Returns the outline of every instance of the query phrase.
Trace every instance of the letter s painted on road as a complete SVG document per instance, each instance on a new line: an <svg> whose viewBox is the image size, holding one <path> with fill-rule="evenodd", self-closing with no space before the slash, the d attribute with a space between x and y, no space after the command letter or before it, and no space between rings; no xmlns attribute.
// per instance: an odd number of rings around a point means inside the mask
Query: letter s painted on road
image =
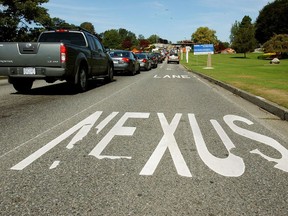
<svg viewBox="0 0 288 216"><path fill-rule="evenodd" d="M277 163L274 167L283 171L288 172L288 150L284 147L278 142L272 138L244 129L234 124L235 121L240 121L245 123L249 125L251 125L254 123L249 120L245 118L239 116L233 115L227 115L223 117L223 118L227 125L236 133L247 138L263 143L275 149L279 152L280 152L282 156L280 159L272 158L268 156L265 155L257 149L250 151L250 153L258 154L259 155L265 159L269 161L273 161L273 162Z"/></svg>

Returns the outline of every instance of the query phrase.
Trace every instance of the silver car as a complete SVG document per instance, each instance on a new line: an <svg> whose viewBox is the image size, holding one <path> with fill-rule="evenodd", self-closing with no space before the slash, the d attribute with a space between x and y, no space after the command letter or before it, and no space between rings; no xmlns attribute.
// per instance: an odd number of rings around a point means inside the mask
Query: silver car
<svg viewBox="0 0 288 216"><path fill-rule="evenodd" d="M179 55L177 53L171 52L168 56L167 61L168 65L170 62L176 62L178 65L180 61Z"/></svg>
<svg viewBox="0 0 288 216"><path fill-rule="evenodd" d="M123 73L121 72L126 73L126 72L133 76L137 73L140 73L140 64L137 60L137 59L136 55L132 52L131 51L119 50L114 50L109 52L114 64L114 72Z"/></svg>
<svg viewBox="0 0 288 216"><path fill-rule="evenodd" d="M143 70L147 70L145 71L151 70L152 66L152 62L148 54L149 53L136 53L135 55L137 56L138 60L139 64L140 62L140 68Z"/></svg>

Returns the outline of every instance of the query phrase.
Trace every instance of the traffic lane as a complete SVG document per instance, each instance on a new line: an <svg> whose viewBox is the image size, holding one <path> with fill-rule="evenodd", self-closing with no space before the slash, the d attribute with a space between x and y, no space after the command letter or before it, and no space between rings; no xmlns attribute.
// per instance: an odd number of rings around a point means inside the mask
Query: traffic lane
<svg viewBox="0 0 288 216"><path fill-rule="evenodd" d="M33 88L29 94L18 94L14 89L12 85L1 86L0 97L1 101L0 108L0 120L1 130L0 149L1 155L6 154L19 146L23 145L31 139L49 131L59 124L77 116L88 109L112 95L120 89L125 88L132 83L138 80L137 76L133 77L125 77L117 76L112 83L106 84L100 81L96 81L91 82L89 91L79 94L71 91L65 82L58 82L51 84L49 84L43 81L35 81ZM85 114L79 118L85 117L85 116Z"/></svg>
<svg viewBox="0 0 288 216"><path fill-rule="evenodd" d="M270 212L284 213L287 194L283 194L285 187L284 173L273 168L272 164L248 152L247 145L257 146L262 144L249 141L245 138L239 139L238 135L233 134L228 126L223 125L232 139L240 143L237 148L244 145L241 156L245 162L246 166L245 173L237 178L233 178L221 175L210 169L204 161L199 157L189 120L188 112L179 112L175 109L182 108L170 98L159 100L150 98L152 94L148 90L147 85L148 80L151 90L160 84L163 94L168 91L167 87L177 88L168 79L163 83L155 82L153 78L128 87L107 102L98 104L94 111L101 110L105 111L95 126L103 120L117 108L120 113L98 135L94 129L71 149L67 151L66 147L74 134L69 139L65 140L22 171L14 170L8 173L13 180L6 185L7 191L19 191L9 197L19 201L18 205L26 207L24 211L32 210L37 213L42 205L43 212L55 213L55 211L65 214L71 211L71 203L75 204L74 213L78 212L82 213L93 212L112 214L120 213L127 214L131 213L140 214L158 213L207 214L233 214L240 209L245 213ZM148 97L154 104L152 108L162 108L164 116L170 124L176 112L183 113L174 133L176 142L193 177L185 177L178 175L174 159L168 149L161 159L153 175L139 175L143 169L164 135L164 131L169 130L162 115L158 116L158 111L149 111L150 106L147 101L137 104L140 90L148 93L141 95ZM95 146L105 138L120 119L126 114L127 110L140 113L138 118L126 120L125 126L137 127L133 136L115 136L105 149L105 155L132 156L132 159L98 159L91 155L87 156ZM227 157L228 152L223 146L220 139L207 118L203 115L200 119L195 115L199 122L201 130L207 132L204 137L213 143L208 149L219 157ZM54 170L47 168L57 160L61 162ZM46 142L50 141L63 131L58 131L47 138ZM149 118L140 118L142 113L150 113ZM125 91L130 98L128 101L121 96ZM283 204L275 201L282 195ZM38 141L44 142L39 138L34 144L40 146ZM66 130L74 124L68 123ZM265 145L261 151L267 151ZM10 206L11 211L18 210ZM52 203L48 202L53 195ZM190 110L196 104L192 103ZM32 205L31 202L35 202L37 206ZM246 117L247 113L241 112ZM173 102L168 104L166 100ZM40 194L45 194L45 198ZM182 101L188 98L184 97ZM166 107L170 105L170 109Z"/></svg>

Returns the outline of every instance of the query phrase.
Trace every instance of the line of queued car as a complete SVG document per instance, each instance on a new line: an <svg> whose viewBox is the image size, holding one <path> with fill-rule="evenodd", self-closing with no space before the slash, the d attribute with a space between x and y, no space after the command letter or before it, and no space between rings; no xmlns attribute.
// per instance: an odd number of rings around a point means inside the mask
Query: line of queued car
<svg viewBox="0 0 288 216"><path fill-rule="evenodd" d="M141 70L145 71L149 71L153 68L157 68L158 64L163 62L164 61L166 56L160 53L146 52L135 53L131 51L123 50L110 50L109 53L110 56L113 61L114 65L114 71L116 74L119 73L126 73L133 76L136 74L139 74Z"/></svg>

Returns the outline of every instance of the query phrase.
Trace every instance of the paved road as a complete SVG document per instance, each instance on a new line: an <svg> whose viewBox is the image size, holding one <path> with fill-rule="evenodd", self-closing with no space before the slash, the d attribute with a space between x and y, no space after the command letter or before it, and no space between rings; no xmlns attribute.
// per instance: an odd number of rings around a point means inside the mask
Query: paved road
<svg viewBox="0 0 288 216"><path fill-rule="evenodd" d="M266 112L238 97L188 72L180 65L163 63L156 69L133 76L116 76L114 82L107 84L96 82L92 84L90 90L81 94L76 94L68 90L66 84L61 82L49 85L37 80L31 93L26 95L18 94L4 81L0 81L0 122L1 128L0 147L0 208L0 215L211 215L287 215L288 209L288 138L288 123Z"/></svg>

